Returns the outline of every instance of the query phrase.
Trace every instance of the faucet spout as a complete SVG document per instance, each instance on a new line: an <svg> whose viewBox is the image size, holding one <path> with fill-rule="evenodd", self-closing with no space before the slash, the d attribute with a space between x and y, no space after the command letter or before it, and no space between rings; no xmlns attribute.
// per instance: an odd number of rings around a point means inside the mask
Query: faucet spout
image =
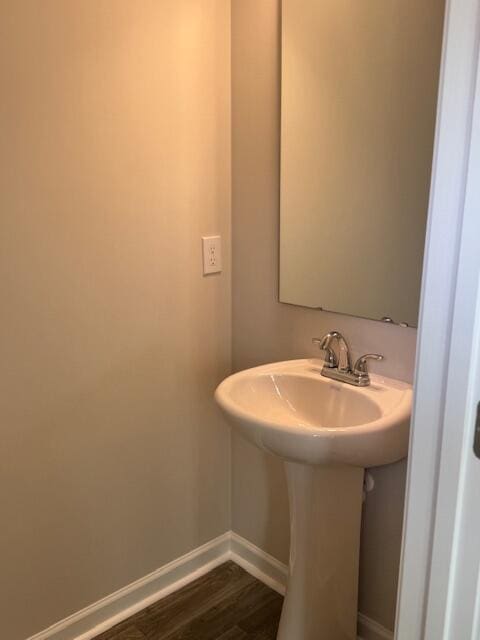
<svg viewBox="0 0 480 640"><path fill-rule="evenodd" d="M351 361L350 350L346 341L344 337L338 332L334 330L333 334L333 338L337 340L339 352L338 357L338 370L341 372L350 372L352 369Z"/></svg>
<svg viewBox="0 0 480 640"><path fill-rule="evenodd" d="M314 344L318 344L320 350L325 352L324 367L333 369L338 367L338 360L336 355L334 351L331 346L331 344L333 337L333 332L329 332L322 338L313 338L312 341Z"/></svg>

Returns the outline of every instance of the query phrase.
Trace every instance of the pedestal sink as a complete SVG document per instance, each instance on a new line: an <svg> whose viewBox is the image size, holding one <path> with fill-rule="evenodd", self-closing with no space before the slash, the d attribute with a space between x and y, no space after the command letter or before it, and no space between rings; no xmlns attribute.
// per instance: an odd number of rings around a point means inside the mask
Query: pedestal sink
<svg viewBox="0 0 480 640"><path fill-rule="evenodd" d="M257 446L285 460L289 494L291 529L291 542L288 585L277 640L356 640L359 548L364 468L396 462L407 455L412 394L411 385L372 374L370 386L359 388L321 376L321 361L297 360L261 366L232 375L221 383L215 393L216 400L232 425Z"/></svg>

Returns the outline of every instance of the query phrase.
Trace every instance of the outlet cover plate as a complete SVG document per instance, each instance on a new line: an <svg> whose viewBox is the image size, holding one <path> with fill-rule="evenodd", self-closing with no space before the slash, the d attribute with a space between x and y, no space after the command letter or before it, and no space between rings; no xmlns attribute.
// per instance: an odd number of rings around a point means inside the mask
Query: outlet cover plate
<svg viewBox="0 0 480 640"><path fill-rule="evenodd" d="M203 271L204 275L222 272L221 240L221 236L202 236L203 258Z"/></svg>

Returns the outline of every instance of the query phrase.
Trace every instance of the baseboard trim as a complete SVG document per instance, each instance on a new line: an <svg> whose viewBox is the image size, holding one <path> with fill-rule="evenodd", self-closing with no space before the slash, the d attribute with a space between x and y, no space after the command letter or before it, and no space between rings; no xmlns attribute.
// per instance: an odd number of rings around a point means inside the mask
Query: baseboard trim
<svg viewBox="0 0 480 640"><path fill-rule="evenodd" d="M251 543L234 532L231 532L231 559L256 578L282 595L285 595L288 573L288 567L284 564Z"/></svg>
<svg viewBox="0 0 480 640"><path fill-rule="evenodd" d="M288 575L288 567L247 540L232 531L231 536L231 559L255 577L281 594L285 594ZM393 640L393 633L360 612L358 618L358 640Z"/></svg>
<svg viewBox="0 0 480 640"><path fill-rule="evenodd" d="M394 640L394 636L393 632L387 629L375 621L361 613L358 613L358 626L359 640Z"/></svg>
<svg viewBox="0 0 480 640"><path fill-rule="evenodd" d="M232 560L258 579L281 594L285 593L288 574L287 566L239 535L231 531L222 535L138 580L29 638L26 640L90 640L148 606L179 589L228 560ZM358 618L359 640L393 640L393 634L377 623L360 613Z"/></svg>
<svg viewBox="0 0 480 640"><path fill-rule="evenodd" d="M29 638L28 640L90 640L148 606L189 583L230 559L230 542L231 534L228 532L169 563L157 570L123 588Z"/></svg>

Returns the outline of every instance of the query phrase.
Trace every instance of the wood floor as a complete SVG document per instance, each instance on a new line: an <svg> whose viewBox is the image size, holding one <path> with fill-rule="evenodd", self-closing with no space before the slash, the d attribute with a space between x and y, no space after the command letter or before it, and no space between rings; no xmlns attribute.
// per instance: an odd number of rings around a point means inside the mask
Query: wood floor
<svg viewBox="0 0 480 640"><path fill-rule="evenodd" d="M183 588L147 608L98 637L94 640L274 640L277 632L283 598L275 592L258 581L232 562L228 562Z"/></svg>

